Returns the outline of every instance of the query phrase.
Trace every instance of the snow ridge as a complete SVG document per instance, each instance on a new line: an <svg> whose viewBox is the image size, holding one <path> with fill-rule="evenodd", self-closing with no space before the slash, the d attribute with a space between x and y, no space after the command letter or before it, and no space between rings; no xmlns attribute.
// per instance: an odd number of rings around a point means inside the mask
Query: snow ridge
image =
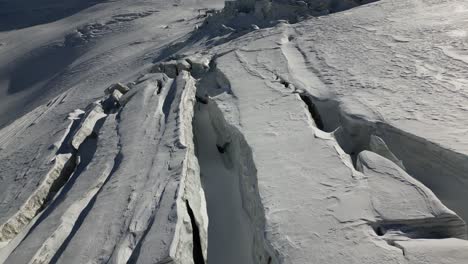
<svg viewBox="0 0 468 264"><path fill-rule="evenodd" d="M20 209L4 223L0 224L0 241L4 242L13 238L42 210L44 203L51 199L54 193L58 191L68 179L73 172L79 162L79 149L82 143L95 132L94 130L98 121L106 116L100 103L96 102L90 108L83 117L78 129L75 131L69 129L64 136L64 140L68 140L71 136L71 142L64 141L59 144L59 148L56 155L51 162L54 164L35 191L31 195ZM70 127L72 127L75 121L73 115L69 119L71 120Z"/></svg>
<svg viewBox="0 0 468 264"><path fill-rule="evenodd" d="M38 125L55 124L64 128L52 136L62 138L45 149L41 142L37 143L38 153L18 147L17 155L30 155L33 162L17 176L7 179L16 189L5 196L0 208L0 263L157 263L192 264L213 263L278 264L282 263L421 264L421 259L433 263L461 264L468 258L467 228L468 208L459 202L468 197L464 189L468 167L468 155L422 137L378 111L336 87L330 76L343 73L331 66L335 53L325 58L315 48L303 44L323 37L316 34L325 25L333 32L340 32L327 20L339 19L353 25L354 12L368 12L372 15L389 1L384 1L340 14L307 20L308 16L320 16L348 9L372 1L263 1L227 1L224 10L198 8L198 18L194 5L179 1L171 7L175 12L114 10L106 15L111 20L105 23L88 21L82 25L74 25L75 32L66 31L64 44L92 50L101 38L125 47L143 61L120 61L115 71L136 67L123 73L112 73L120 79L97 96L75 101L72 89L0 130L0 149L11 148ZM118 34L151 17L154 12L169 19L178 11L195 17L177 19L159 27L157 35L121 44ZM78 109L69 114L67 123L47 120L60 115L55 112L66 102L77 104L84 101L91 102L83 111ZM16 180L29 181L28 175L39 175L37 186L22 187ZM393 36L388 50L412 40ZM173 27L193 28L187 35L172 31ZM327 45L346 42L337 35ZM157 42L156 38L167 37L175 41L169 43ZM40 156L49 154L50 162L42 165ZM15 166L24 166L13 161L5 167L11 171ZM374 27L357 27L356 31L373 31ZM396 0L398 6L414 1ZM23 189L33 191L25 195Z"/></svg>

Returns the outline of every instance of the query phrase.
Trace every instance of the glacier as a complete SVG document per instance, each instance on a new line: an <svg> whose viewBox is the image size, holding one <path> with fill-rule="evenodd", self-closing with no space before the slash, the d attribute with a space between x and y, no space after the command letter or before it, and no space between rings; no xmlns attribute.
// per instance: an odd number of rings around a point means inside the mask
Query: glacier
<svg viewBox="0 0 468 264"><path fill-rule="evenodd" d="M222 264L339 263L464 264L468 259L468 107L467 38L468 2L460 0L389 0L371 1L349 0L226 0L180 0L58 1L0 0L0 224L0 263L133 263Z"/></svg>

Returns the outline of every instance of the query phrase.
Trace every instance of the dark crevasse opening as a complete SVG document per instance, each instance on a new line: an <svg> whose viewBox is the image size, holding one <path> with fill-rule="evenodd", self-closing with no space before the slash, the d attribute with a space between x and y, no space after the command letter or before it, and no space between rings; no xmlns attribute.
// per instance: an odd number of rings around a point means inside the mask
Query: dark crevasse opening
<svg viewBox="0 0 468 264"><path fill-rule="evenodd" d="M468 157L444 148L427 140L401 130L386 123L369 121L357 116L342 112L339 103L332 100L326 101L321 101L308 94L304 93L299 95L307 107L318 128L326 132L333 132L337 142L344 151L349 154L355 167L357 155L365 149L390 158L377 150L371 143L371 138L375 136L381 140L382 147L386 148L397 159L392 161L406 170L408 174L418 180L427 187L447 206L454 211L467 222L468 216L466 202L466 189L467 183L465 175L468 170ZM418 234L423 234L422 239L427 236L428 231L419 229ZM444 237L444 235L432 235L434 237Z"/></svg>
<svg viewBox="0 0 468 264"><path fill-rule="evenodd" d="M211 122L207 104L197 103L195 107L195 117L193 122L196 152L200 166L201 178L207 202L207 207L209 220L208 235L208 263L239 264L237 263L249 264L253 264L252 254L253 232L246 214L242 206L242 200L241 193L239 189L239 176L233 168L228 156L228 146L217 146L217 138L215 130Z"/></svg>
<svg viewBox="0 0 468 264"><path fill-rule="evenodd" d="M203 256L200 237L199 229L196 222L194 214L190 206L188 201L186 201L186 205L191 222L193 239L193 259L195 264L204 264L205 262Z"/></svg>
<svg viewBox="0 0 468 264"><path fill-rule="evenodd" d="M338 103L331 101L320 102L307 94L303 93L298 95L307 107L309 113L316 124L317 128L325 132L334 132L337 142L340 146L352 159L354 167L356 167L357 154L366 149L368 134L365 133L351 134L344 130L339 115L338 107L339 107Z"/></svg>
<svg viewBox="0 0 468 264"><path fill-rule="evenodd" d="M379 236L384 236L388 234L396 234L414 239L442 239L446 238L459 237L459 226L455 219L452 220L441 218L439 219L422 219L410 220L388 221L381 221L374 223L371 225L375 233Z"/></svg>
<svg viewBox="0 0 468 264"><path fill-rule="evenodd" d="M324 127L323 122L318 111L310 98L302 94L301 93L300 97L305 104L307 105L309 112L314 120L317 126L320 130L324 130Z"/></svg>

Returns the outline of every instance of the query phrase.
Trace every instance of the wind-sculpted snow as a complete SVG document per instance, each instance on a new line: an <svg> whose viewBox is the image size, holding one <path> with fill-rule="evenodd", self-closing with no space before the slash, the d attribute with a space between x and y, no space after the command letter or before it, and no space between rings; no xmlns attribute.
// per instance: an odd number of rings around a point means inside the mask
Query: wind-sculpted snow
<svg viewBox="0 0 468 264"><path fill-rule="evenodd" d="M409 173L432 189L440 199L459 214L466 220L466 184L467 166L466 143L463 137L456 136L464 133L466 111L461 106L466 97L465 92L457 83L466 75L464 68L459 62L451 59L447 60L440 54L423 54L418 48L425 49L420 44L427 36L407 25L398 17L407 15L408 8L421 12L438 7L442 14L453 7L441 4L425 7L403 1L397 5L402 11L392 14L392 24L381 24L381 29L375 24L386 16L385 10L392 10L397 6L385 2L373 5L369 10L382 10L370 14L365 7L348 12L359 12L353 27L357 30L351 35L336 35L348 31L349 21L345 17L332 16L329 21L319 21L313 24L305 23L286 33L292 35L294 40L284 45L283 51L293 69L297 74L289 81L310 93L323 113L328 113L329 132L340 126L344 128L337 133L344 135L343 141L345 151L356 154L368 146L371 134L381 137L390 149L403 164ZM425 17L418 18L418 28L432 27L430 46L442 47L448 45L460 46L460 40L455 37L452 44L445 42L446 28L442 31L431 23L440 13L425 12ZM418 66L422 59L428 68L435 64L452 70L449 75L441 71L433 76ZM400 34L409 35L414 32L412 40L404 41L388 40L389 37ZM328 34L320 35L326 23L333 23L338 27L343 26L342 30L330 30ZM452 31L460 26L461 13L450 18ZM302 30L306 32L309 26L317 29L313 36L305 36ZM446 94L443 90L447 89L456 94L455 101ZM336 37L336 45L329 46L327 40ZM361 38L373 39L362 46ZM361 56L368 59L369 63L361 63ZM307 70L314 78L305 78ZM412 62L401 61L401 57ZM338 59L337 53L344 55ZM353 146L349 146L350 142L355 142Z"/></svg>
<svg viewBox="0 0 468 264"><path fill-rule="evenodd" d="M259 185L259 191L266 215L266 239L271 243L280 262L291 263L317 262L348 263L390 263L406 261L395 246L395 251L380 242L394 244L393 240L382 237L384 230L394 229L404 240L426 238L436 239L453 237L466 238L466 227L464 221L440 203L431 191L424 187L417 187L404 191L407 186L423 186L406 175L407 183L401 180L394 181L396 186L391 186L382 179L373 183L366 179L371 176L355 170L357 154L368 148L393 160L395 164L383 158L395 170L382 174L397 177L407 158L391 152L398 147L386 135L395 130L391 126L367 117L366 108L354 107L348 99L340 101L306 64L300 52L290 51L295 35L289 32L286 25L272 38L268 47L268 38L245 36L250 41L240 49L219 57L216 61L217 67L229 84L229 90L214 92L215 101L231 124L238 125L252 149ZM391 190L400 190L408 193L393 197L394 203L384 196L387 187ZM224 151L231 145L220 142L217 148ZM450 263L462 263L465 256L459 256ZM387 210L394 210L401 215L388 215ZM429 252L434 244L422 244ZM397 200L403 198L409 202L407 206ZM337 250L346 257L333 255ZM384 161L376 166L388 167ZM420 153L421 149L415 148L412 153ZM311 252L321 252L319 257ZM332 234L323 230L334 230ZM385 202L375 203L382 198ZM305 104L301 108L301 98ZM327 169L327 164L335 164ZM295 231L300 226L300 234ZM403 137L414 138L408 134ZM263 49L254 49L260 45ZM309 92L321 96L312 96ZM410 198L419 194L419 198Z"/></svg>
<svg viewBox="0 0 468 264"><path fill-rule="evenodd" d="M5 214L2 215L3 221L0 226L0 241L4 242L12 239L34 218L43 206L58 189L60 189L62 184L67 181L70 175L74 170L78 161L77 155L82 144L92 133L97 121L105 116L99 102L92 107L80 123L79 128L76 133L71 128L74 122L73 115L70 115L70 123L69 128L63 138L65 140L72 140L72 144L66 141L58 143L60 144L56 154L52 159L50 163L50 170L43 176L39 174L37 177L42 179L40 183L36 186L28 196L24 195L22 200L17 198L13 206L9 205L4 205L3 211L13 212L13 215ZM75 134L72 136L67 134ZM19 208L14 207L19 205Z"/></svg>
<svg viewBox="0 0 468 264"><path fill-rule="evenodd" d="M464 21L468 20L468 5L463 1L382 0L378 2L346 0L326 1L227 1L224 10L214 9L224 1L193 1L126 0L74 5L64 3L49 10L55 14L18 23L0 18L0 29L25 28L0 32L0 216L0 263L166 263L185 264L254 263L419 264L428 263L463 264L468 258L467 228L468 144L466 137L466 56ZM13 12L11 3L5 12Z"/></svg>
<svg viewBox="0 0 468 264"><path fill-rule="evenodd" d="M136 92L123 108L116 110L109 109L110 113L104 122L97 138L97 146L82 155L91 155L88 161L81 165L86 159L82 158L71 178L39 218L29 230L27 235L5 261L7 263L46 263L57 261L76 263L104 258L120 263L131 261L146 263L154 261L174 261L178 263L192 263L192 250L186 250L198 243L202 258L206 260L207 240L207 223L205 200L200 184L198 164L193 154L194 150L191 124L195 99L195 82L187 72L182 72L176 80L165 78L160 96L156 93L159 89L160 80L151 78L134 87ZM94 122L99 115L96 106L91 106L71 141L71 145L82 144L84 135L91 135L90 122ZM197 230L198 241L194 241L192 236L193 230ZM154 254L155 245L159 245L158 254ZM102 219L112 219L112 226L109 222ZM109 202L113 202L114 206L108 207ZM164 112L164 106L168 106L168 111ZM89 241L88 237L93 237L93 243ZM121 230L128 230L124 234Z"/></svg>
<svg viewBox="0 0 468 264"><path fill-rule="evenodd" d="M463 220L458 217L454 212L445 207L429 189L413 178L392 162L375 153L367 151L363 151L358 155L357 168L368 177L367 181L371 192L371 198L372 206L377 215L378 223L373 226L380 235L387 235L394 232L398 235L408 236L411 238L450 238L448 237L466 238L466 226ZM403 201L399 200L400 197L405 197Z"/></svg>

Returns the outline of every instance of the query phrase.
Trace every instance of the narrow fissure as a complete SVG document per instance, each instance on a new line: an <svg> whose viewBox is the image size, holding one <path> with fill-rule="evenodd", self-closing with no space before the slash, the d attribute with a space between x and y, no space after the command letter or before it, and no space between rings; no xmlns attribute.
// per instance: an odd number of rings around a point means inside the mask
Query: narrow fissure
<svg viewBox="0 0 468 264"><path fill-rule="evenodd" d="M186 205L188 213L190 217L192 229L193 249L193 259L195 264L205 264L205 261L204 261L202 249L200 237L199 228L196 222L194 214L190 206L188 201L186 201Z"/></svg>
<svg viewBox="0 0 468 264"><path fill-rule="evenodd" d="M468 192L466 191L468 187L467 175L468 169L468 156L458 153L422 138L410 134L384 123L377 123L376 127L377 133L386 143L391 150L402 162L407 172L434 192L435 195L448 207L453 210L466 222L468 221Z"/></svg>
<svg viewBox="0 0 468 264"><path fill-rule="evenodd" d="M165 120L168 120L170 113L171 106L175 98L177 90L176 88L176 84L175 83L171 84L171 85L167 94L165 97L164 102L162 108L162 110L165 116Z"/></svg>
<svg viewBox="0 0 468 264"><path fill-rule="evenodd" d="M160 95L164 87L165 82L164 84L161 80L158 80L157 85L158 89L157 90L157 95Z"/></svg>
<svg viewBox="0 0 468 264"><path fill-rule="evenodd" d="M352 161L354 167L356 170L357 155L362 151L366 149L367 140L363 138L361 134L351 135L344 130L340 120L338 117L334 117L331 119L328 118L335 115L338 113L336 109L333 109L335 104L331 102L327 103L322 103L323 108L327 108L327 111L320 109L314 101L311 96L305 93L299 93L300 98L304 103L307 107L309 113L312 118L316 124L317 128L325 132L333 132L333 133L338 144L350 157ZM320 112L328 113L322 116Z"/></svg>
<svg viewBox="0 0 468 264"><path fill-rule="evenodd" d="M79 161L79 159L77 155L76 154L72 154L72 155L68 161L64 166L63 170L61 171L59 176L57 180L53 182L45 199L42 206L41 207L36 214L36 215L42 212L49 204L57 193L65 184L71 176L75 170L78 165Z"/></svg>
<svg viewBox="0 0 468 264"><path fill-rule="evenodd" d="M323 122L320 115L317 110L315 105L309 97L304 95L305 94L300 94L300 97L305 104L307 105L309 112L315 123L320 130L324 130L324 127Z"/></svg>
<svg viewBox="0 0 468 264"><path fill-rule="evenodd" d="M452 228L445 222L439 220L433 219L420 219L416 220L385 221L378 222L371 224L374 231L380 237L395 234L399 235L401 237L407 237L413 239L440 239L457 237L460 235L457 231L459 227Z"/></svg>
<svg viewBox="0 0 468 264"><path fill-rule="evenodd" d="M405 248L398 244L399 241L405 241L409 239L420 239L424 240L431 239L445 239L452 238L465 239L465 234L460 233L459 223L453 223L454 220L450 221L445 221L442 219L420 219L416 220L385 221L376 222L370 225L378 237L379 237L389 245L397 248L401 250L404 257L406 255Z"/></svg>
<svg viewBox="0 0 468 264"><path fill-rule="evenodd" d="M93 132L83 142L78 150L72 150L72 155L62 171L60 175L55 182L51 185L49 193L44 202L43 209L51 202L55 195L64 187L69 183L70 177L75 174L78 175L84 170L92 160L96 150L98 138L98 134L105 120L105 118L99 120L96 124Z"/></svg>
<svg viewBox="0 0 468 264"><path fill-rule="evenodd" d="M20 209L16 214L5 223L1 227L7 236L2 239L11 240L17 235L35 218L40 214L45 211L28 232L30 232L48 215L47 210L53 210L63 199L55 200L57 193L65 194L73 183L69 178L73 175L79 175L87 166L93 158L97 145L98 132L102 126L107 116L104 113L103 103L111 97L106 95L99 103L94 103L88 106L86 114L80 114L78 119L73 118L68 130L56 152L54 164L45 177L43 181L31 195L26 202L31 205L26 207L28 211ZM87 126L92 126L91 131L87 131ZM28 216L32 212L34 214L32 217ZM83 131L81 126L86 127ZM25 218L29 221L24 222Z"/></svg>
<svg viewBox="0 0 468 264"><path fill-rule="evenodd" d="M51 185L41 208L36 214L37 215L46 209L53 200L56 194L65 187L74 173L78 175L84 170L91 161L94 155L97 146L98 132L102 126L106 118L102 118L96 122L91 133L81 144L77 150L72 145L73 136L66 138L69 141L64 141L65 149L70 149L71 156L63 168L58 177ZM74 136L78 129L78 125L75 130L71 130L70 134ZM81 123L86 122L82 118ZM39 220L36 224L40 222Z"/></svg>
<svg viewBox="0 0 468 264"><path fill-rule="evenodd" d="M70 181L75 180L83 170L85 170L88 165L93 159L97 146L98 135L105 121L108 117L100 119L96 124L93 132L83 143L77 153L82 153L80 162L75 172L77 175L73 177ZM95 195L91 199L88 203L82 210L76 220L70 232L60 246L54 253L49 263L57 263L71 241L80 228L89 213L93 207L99 193L100 193L102 189L101 187ZM119 150L117 154L114 158L114 165L108 176L101 186L104 186L119 167L123 157L120 151L121 150L120 139L117 146ZM120 109L118 108L111 108L106 111L109 114L115 114L117 122L120 122ZM60 202L64 199L56 199L55 202ZM64 186L64 188L72 188L69 186ZM65 184L73 184L73 182L69 182Z"/></svg>

